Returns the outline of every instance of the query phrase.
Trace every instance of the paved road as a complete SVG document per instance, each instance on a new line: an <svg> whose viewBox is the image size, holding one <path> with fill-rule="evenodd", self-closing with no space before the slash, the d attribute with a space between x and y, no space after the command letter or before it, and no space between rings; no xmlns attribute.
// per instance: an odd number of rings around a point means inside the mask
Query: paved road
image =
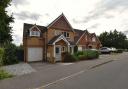
<svg viewBox="0 0 128 89"><path fill-rule="evenodd" d="M69 88L65 88L65 80L68 84L73 86L75 84L75 82L69 82L72 81L68 79L74 79L80 76L84 75L85 76L84 74L89 73L91 67L94 67L96 65L101 64L108 61L115 59L117 60L121 59L125 57L127 57L128 60L127 53L122 53L124 54L114 55L104 55L100 56L100 58L96 60L92 60L84 61L77 62L69 65L60 63L54 64L44 64L46 63L40 64L31 64L37 71L37 72L21 76L19 76L9 79L7 79L0 81L0 89L31 89L36 88L41 86L45 86L46 89L57 89L59 87L58 89L76 89L74 88L71 88L67 86ZM79 80L76 80L77 82L79 84ZM81 89L79 88L75 88L77 89ZM103 73L98 74L100 75ZM84 77L83 79L85 80ZM64 81L62 81L63 79ZM58 86L56 87L54 86ZM49 87L46 87L47 86Z"/></svg>
<svg viewBox="0 0 128 89"><path fill-rule="evenodd" d="M82 72L82 70L76 74L73 75L59 80L46 85L39 89L128 89L128 53L124 53L126 54L121 54L120 56L112 57L116 60L115 61L108 63L104 65L100 66L97 67L87 71L83 70Z"/></svg>

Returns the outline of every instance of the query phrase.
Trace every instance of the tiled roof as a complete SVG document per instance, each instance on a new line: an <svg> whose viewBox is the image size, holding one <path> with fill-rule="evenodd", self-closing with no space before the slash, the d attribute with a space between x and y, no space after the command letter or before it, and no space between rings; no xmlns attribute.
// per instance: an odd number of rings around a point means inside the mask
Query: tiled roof
<svg viewBox="0 0 128 89"><path fill-rule="evenodd" d="M29 29L33 27L35 25L33 24L24 23L23 32L23 37L27 37L27 36L29 33ZM46 31L48 29L46 27L38 25L36 25L41 31L42 33Z"/></svg>
<svg viewBox="0 0 128 89"><path fill-rule="evenodd" d="M83 34L86 34L84 33L91 34L87 31L89 30L84 30L74 29L77 34L77 36L75 36L74 41L76 44L77 42L81 37Z"/></svg>
<svg viewBox="0 0 128 89"><path fill-rule="evenodd" d="M62 35L58 35L54 37L48 42L48 44L52 44ZM75 45L75 43L71 41L66 40L71 44L69 45Z"/></svg>
<svg viewBox="0 0 128 89"><path fill-rule="evenodd" d="M48 44L52 44L62 35L58 35L54 37L48 42Z"/></svg>
<svg viewBox="0 0 128 89"><path fill-rule="evenodd" d="M74 37L74 43L76 43L84 32L83 30L75 29L74 30L76 33L78 35Z"/></svg>

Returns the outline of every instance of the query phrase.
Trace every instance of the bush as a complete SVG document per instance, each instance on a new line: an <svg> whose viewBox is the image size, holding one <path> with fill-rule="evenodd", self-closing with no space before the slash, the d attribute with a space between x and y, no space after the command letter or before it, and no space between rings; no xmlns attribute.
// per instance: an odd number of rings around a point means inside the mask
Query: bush
<svg viewBox="0 0 128 89"><path fill-rule="evenodd" d="M12 76L12 75L3 70L0 70L0 80L7 78L13 77Z"/></svg>
<svg viewBox="0 0 128 89"><path fill-rule="evenodd" d="M17 59L20 61L24 61L24 50L22 46L17 46L16 53Z"/></svg>
<svg viewBox="0 0 128 89"><path fill-rule="evenodd" d="M100 57L99 56L99 52L94 50L87 50L85 51L79 51L76 53L75 54L78 58L80 60L92 59Z"/></svg>
<svg viewBox="0 0 128 89"><path fill-rule="evenodd" d="M2 66L3 65L3 61L4 49L2 48L0 48L0 66Z"/></svg>
<svg viewBox="0 0 128 89"><path fill-rule="evenodd" d="M123 49L116 49L118 50L114 52L116 53L122 53L123 51Z"/></svg>
<svg viewBox="0 0 128 89"><path fill-rule="evenodd" d="M17 48L14 44L9 44L5 46L3 58L3 64L6 65L15 64L19 62L16 55L17 50L16 52Z"/></svg>
<svg viewBox="0 0 128 89"><path fill-rule="evenodd" d="M99 57L99 52L97 51L92 50L88 50L87 53L87 58L90 59L94 59Z"/></svg>
<svg viewBox="0 0 128 89"><path fill-rule="evenodd" d="M63 62L74 62L78 59L76 57L67 52L66 52L64 53L63 54Z"/></svg>
<svg viewBox="0 0 128 89"><path fill-rule="evenodd" d="M128 49L124 49L125 52L128 52Z"/></svg>

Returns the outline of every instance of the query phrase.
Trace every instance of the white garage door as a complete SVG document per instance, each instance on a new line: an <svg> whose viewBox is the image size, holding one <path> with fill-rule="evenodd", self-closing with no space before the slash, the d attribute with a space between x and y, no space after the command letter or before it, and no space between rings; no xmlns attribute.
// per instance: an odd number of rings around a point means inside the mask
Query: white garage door
<svg viewBox="0 0 128 89"><path fill-rule="evenodd" d="M34 47L36 48L28 48L28 62L37 61L41 61L43 57L42 53L43 55L43 49L38 47Z"/></svg>

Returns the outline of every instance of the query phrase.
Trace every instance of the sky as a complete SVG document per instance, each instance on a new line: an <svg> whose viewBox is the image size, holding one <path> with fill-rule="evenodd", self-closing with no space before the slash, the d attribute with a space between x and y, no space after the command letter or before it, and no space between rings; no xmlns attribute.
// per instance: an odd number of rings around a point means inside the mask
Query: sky
<svg viewBox="0 0 128 89"><path fill-rule="evenodd" d="M46 26L52 22L55 19L62 13L64 14L72 26L74 28L83 30L88 29L88 31L92 33L94 32L98 35L103 32L105 31L109 32L111 30L118 29L116 30L121 31L127 35L128 35L128 0L12 0L11 5L7 9L9 15L13 14L14 20L15 22L10 25L13 27L13 37L14 41L13 42L18 45L23 43L22 42L23 28L23 23L37 24L38 25Z"/></svg>

